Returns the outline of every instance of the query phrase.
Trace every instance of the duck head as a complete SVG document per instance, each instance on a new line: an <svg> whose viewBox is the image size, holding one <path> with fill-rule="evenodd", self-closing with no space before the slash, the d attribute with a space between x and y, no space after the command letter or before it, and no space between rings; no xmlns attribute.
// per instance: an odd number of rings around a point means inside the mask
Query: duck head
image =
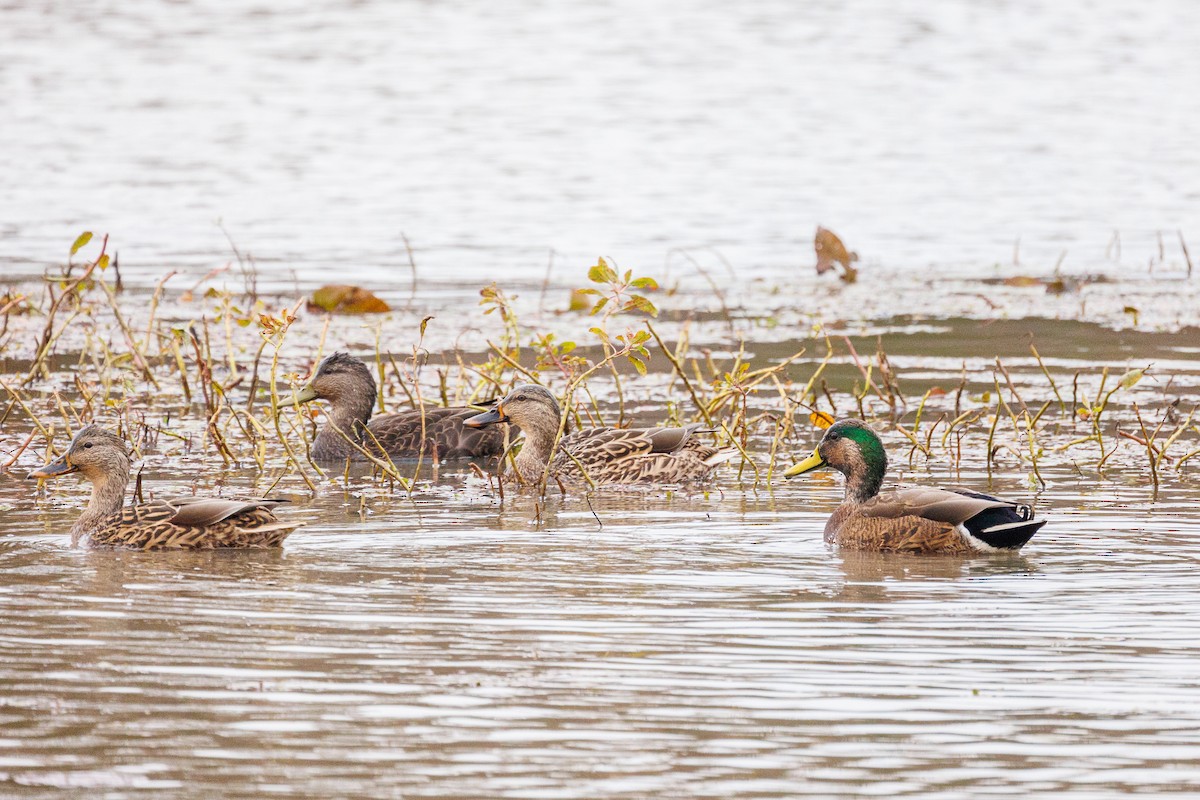
<svg viewBox="0 0 1200 800"><path fill-rule="evenodd" d="M523 384L517 386L497 402L494 408L464 420L465 425L477 428L501 422L508 422L516 425L528 435L532 431L548 430L552 433L557 431L560 423L560 408L554 396L545 388L534 384Z"/></svg>
<svg viewBox="0 0 1200 800"><path fill-rule="evenodd" d="M26 479L40 479L51 478L78 472L91 482L98 483L108 476L129 476L130 462L127 447L122 438L93 424L82 428L74 438L65 453L59 458L29 473Z"/></svg>
<svg viewBox="0 0 1200 800"><path fill-rule="evenodd" d="M855 419L845 419L837 422L827 430L812 455L782 473L786 479L824 467L829 467L842 473L847 479L846 489L847 497L861 502L877 494L881 486L887 467L887 456L881 440L863 421Z"/></svg>
<svg viewBox="0 0 1200 800"><path fill-rule="evenodd" d="M297 402L304 403L319 399L324 399L335 405L345 402L357 402L365 397L373 405L376 391L376 383L367 365L360 359L343 352L335 352L320 362L312 378L297 392Z"/></svg>

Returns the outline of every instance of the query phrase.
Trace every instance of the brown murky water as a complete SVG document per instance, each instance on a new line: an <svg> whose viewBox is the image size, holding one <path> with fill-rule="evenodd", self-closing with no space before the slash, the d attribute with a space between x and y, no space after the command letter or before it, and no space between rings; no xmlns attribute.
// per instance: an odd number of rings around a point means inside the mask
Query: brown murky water
<svg viewBox="0 0 1200 800"><path fill-rule="evenodd" d="M55 796L60 788L116 798L169 789L172 797L214 796L691 797L837 796L878 789L934 797L1012 790L1086 796L1127 791L1193 792L1200 780L1200 683L1196 671L1195 563L1200 525L1177 518L1195 494L1180 491L1154 511L1109 489L1053 508L1054 520L1023 557L975 561L830 552L818 539L834 490L818 482L760 495L597 503L602 531L583 509L564 503L546 532L530 531L527 518L476 502L381 503L366 524L347 514L340 498L326 498L298 511L315 522L280 553L139 554L71 552L48 533L3 539L4 784L29 796ZM62 516L18 514L26 528Z"/></svg>
<svg viewBox="0 0 1200 800"><path fill-rule="evenodd" d="M1030 792L1085 797L1142 792L1193 794L1200 785L1200 678L1195 566L1200 550L1196 465L1166 469L1155 499L1142 453L1132 446L1119 450L1101 477L1077 450L1044 453L1039 507L1052 521L1019 556L971 560L840 553L820 541L824 519L839 499L839 483L829 475L755 489L727 467L711 491L554 497L539 528L529 497L500 498L466 467L449 465L408 498L360 475L327 481L314 499L293 476L277 488L297 501L287 512L309 522L277 553L117 553L68 550L64 534L87 492L65 480L35 504L19 473L41 457L28 451L14 473L0 477L0 583L1 787L20 796L325 797L828 797L879 793L939 797ZM1066 321L876 320L908 394L958 382L963 360L990 341L1027 397L1046 393L1039 366L1019 351L1032 332L1062 386L1086 363L1115 363L1132 350L1157 373L1120 398L1152 408L1175 396L1194 397L1200 377L1192 333L1098 333L1095 326ZM146 453L146 485L161 493L262 491L264 477L251 468L227 470L164 439L161 451ZM1002 456L990 485L976 440L957 467L944 458L905 460L903 439L892 432L895 476L1032 497L1028 463ZM629 392L635 413L655 420L665 377L654 372ZM758 345L761 364L791 354L797 342ZM831 385L852 381L855 371L844 354L829 369ZM23 441L29 426L15 417L4 428L6 451ZM793 365L801 381L820 360L814 355ZM986 389L983 364L965 395ZM198 431L195 415L176 420L178 430ZM811 429L790 446L797 453L813 443ZM761 458L770 441L759 436L751 448Z"/></svg>
<svg viewBox="0 0 1200 800"><path fill-rule="evenodd" d="M40 490L21 479L46 451L28 418L0 394L0 579L0 798L699 798L1200 795L1200 483L1195 424L1173 445L1154 492L1133 409L1173 430L1200 395L1200 281L1189 277L1175 230L1200 250L1195 79L1200 51L1192 4L909 4L864 0L800 9L787 2L660 4L279 3L253 8L206 0L164 5L97 2L0 5L4 188L0 195L0 288L42 297L41 274L84 228L112 234L129 290L118 299L141 341L152 287L172 269L157 316L165 337L145 336L161 390L119 358L127 345L104 308L62 331L50 376L24 391L61 445L87 386L100 419L161 430L139 459L149 492L255 494L272 487L307 524L280 552L138 553L68 550L65 533L88 495L72 478ZM188 323L210 323L219 381L233 383L226 356L245 369L261 340L255 327L226 326L206 288L243 290L232 256L218 218L254 263L271 312L332 277L368 284L398 309L381 319L334 319L324 346L406 358L427 315L425 391L436 392L435 369L481 360L502 326L479 310L479 286L494 280L516 296L525 341L543 331L587 344L589 319L560 311L598 253L663 283L657 329L673 344L686 328L691 356L727 369L740 346L756 368L807 350L783 375L792 396L821 364L827 332L837 350L824 375L842 414L859 376L842 335L867 359L882 344L905 391L895 422L913 429L921 396L933 454L926 459L888 422L894 479L951 484L1034 500L1050 522L1020 556L969 560L841 553L820 540L841 485L827 474L776 485L726 466L710 491L551 497L539 521L529 497L500 497L461 464L418 481L411 497L363 474L322 479L315 495L283 467L273 440L264 466L221 463L160 347ZM1034 449L1003 414L989 479L986 424L1000 383L997 356L1034 412L1050 402ZM812 275L809 240L817 222L833 227L863 254L861 283L847 287ZM632 417L653 424L685 396L657 353L648 376L624 385ZM1075 403L1152 363L1150 375L1113 397L1103 471ZM43 318L13 314L0 334L0 375L13 386L26 374ZM319 346L322 318L304 313L280 352L282 373L303 373ZM1057 295L1006 277L1048 276L1061 257L1064 275L1104 275ZM958 454L942 434L959 411L977 413ZM800 413L783 450L803 453L818 436ZM764 475L772 436L766 425L748 443ZM1066 400L1060 408L1028 344L1033 342ZM411 237L419 270L415 295L401 230ZM778 413L781 401L765 390L750 412ZM595 393L611 417L614 387L598 378ZM867 412L892 417L868 394ZM229 395L244 407L245 379Z"/></svg>

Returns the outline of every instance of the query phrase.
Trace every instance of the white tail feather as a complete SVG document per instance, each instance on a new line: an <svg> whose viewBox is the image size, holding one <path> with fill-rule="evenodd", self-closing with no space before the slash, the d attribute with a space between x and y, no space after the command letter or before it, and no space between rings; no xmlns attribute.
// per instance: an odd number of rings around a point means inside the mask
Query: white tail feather
<svg viewBox="0 0 1200 800"><path fill-rule="evenodd" d="M728 461L739 455L739 451L735 449L720 451L704 460L703 463L708 466L715 466Z"/></svg>
<svg viewBox="0 0 1200 800"><path fill-rule="evenodd" d="M304 523L282 522L277 522L272 524L252 527L253 528L240 528L236 529L239 533L248 534L281 530L294 530L304 526Z"/></svg>
<svg viewBox="0 0 1200 800"><path fill-rule="evenodd" d="M1015 522L999 524L998 525L990 526L981 530L982 533L987 533L1028 526L1033 520L1021 520Z"/></svg>

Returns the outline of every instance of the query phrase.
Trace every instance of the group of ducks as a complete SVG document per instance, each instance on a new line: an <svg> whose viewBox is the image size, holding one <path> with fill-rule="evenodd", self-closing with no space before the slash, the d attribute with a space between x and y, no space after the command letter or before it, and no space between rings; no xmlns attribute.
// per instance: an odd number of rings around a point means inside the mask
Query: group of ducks
<svg viewBox="0 0 1200 800"><path fill-rule="evenodd" d="M537 384L520 384L485 410L463 407L436 407L372 417L377 388L370 371L361 360L340 351L324 359L297 397L298 402L328 401L329 413L312 446L312 460L329 464L364 461L382 456L399 459L427 456L443 459L504 457L508 447L508 426L516 426L525 438L513 461L517 481L538 487L549 479L562 485L692 484L705 480L715 467L738 453L706 445L698 436L704 426L638 429L599 427L563 432L561 408L552 393ZM827 466L846 476L845 498L826 523L825 540L849 548L897 552L969 554L1020 549L1043 524L1028 506L968 491L917 487L881 488L888 460L880 438L862 421L846 418L829 427L812 455L784 472L788 478ZM124 439L93 424L80 430L62 457L30 473L29 479L43 479L78 472L93 485L91 500L72 528L72 545L150 549L264 548L277 546L301 524L281 521L272 510L281 500L259 498L242 500L190 497L125 506L124 499L130 475L129 453Z"/></svg>

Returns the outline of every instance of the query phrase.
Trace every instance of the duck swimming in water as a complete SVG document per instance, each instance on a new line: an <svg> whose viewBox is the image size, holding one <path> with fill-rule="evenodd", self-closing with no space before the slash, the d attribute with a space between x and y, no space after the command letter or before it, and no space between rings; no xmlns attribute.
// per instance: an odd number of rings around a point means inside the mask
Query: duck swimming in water
<svg viewBox="0 0 1200 800"><path fill-rule="evenodd" d="M124 497L130 475L130 459L123 439L95 425L89 425L79 431L62 457L30 473L28 479L45 479L77 472L92 484L92 496L86 508L71 530L72 547L82 543L94 547L118 547L147 550L166 549L262 548L276 547L303 523L282 522L274 516L272 507L286 500L257 498L243 500L194 497L158 501L126 507Z"/></svg>
<svg viewBox="0 0 1200 800"><path fill-rule="evenodd" d="M481 430L464 426L465 419L480 413L474 408L428 406L422 410L413 410L371 417L376 398L376 382L364 361L343 352L336 352L321 361L314 376L298 393L297 399L301 404L322 398L330 404L329 418L317 435L312 448L313 459L318 462L369 461L354 444L376 454L381 447L390 458L416 458L422 455L435 459L480 458L501 455L505 445L504 429Z"/></svg>
<svg viewBox="0 0 1200 800"><path fill-rule="evenodd" d="M551 479L567 483L588 483L592 485L671 484L693 483L707 478L716 465L736 455L736 450L722 451L703 442L696 436L705 426L698 424L672 428L629 429L613 428L590 428L563 435L555 453L554 441L560 426L561 408L550 391L536 384L524 384L516 387L497 403L495 408L467 419L465 425L482 428L504 421L518 426L526 439L515 459L516 470L523 483L539 485L549 463Z"/></svg>
<svg viewBox="0 0 1200 800"><path fill-rule="evenodd" d="M827 466L841 472L846 478L845 498L825 526L825 540L843 547L866 550L924 553L975 553L1020 550L1046 522L1034 518L1032 507L974 492L923 487L899 487L881 490L888 460L881 439L861 420L845 419L829 427L813 454L783 473L788 478Z"/></svg>

